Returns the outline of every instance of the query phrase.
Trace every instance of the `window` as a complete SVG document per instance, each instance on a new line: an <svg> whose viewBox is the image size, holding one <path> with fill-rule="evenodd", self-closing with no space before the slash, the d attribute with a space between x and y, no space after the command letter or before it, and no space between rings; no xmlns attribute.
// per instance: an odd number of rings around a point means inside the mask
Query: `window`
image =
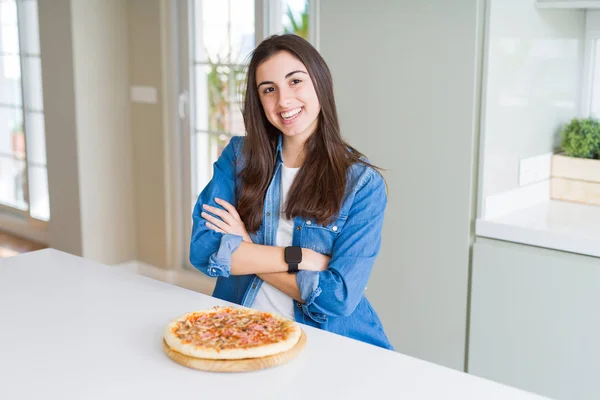
<svg viewBox="0 0 600 400"><path fill-rule="evenodd" d="M591 61L593 66L591 83L590 87L591 91L591 101L590 105L589 114L597 118L600 117L600 38L594 38L592 48L588 50L591 52L593 57Z"/></svg>
<svg viewBox="0 0 600 400"><path fill-rule="evenodd" d="M0 21L1 25L0 38L0 208L41 220L48 221L50 216L48 196L44 117L42 95L41 63L36 0L1 0L0 5Z"/></svg>
<svg viewBox="0 0 600 400"><path fill-rule="evenodd" d="M171 30L178 39L174 50L172 83L178 88L173 100L179 102L177 109L172 113L180 115L173 128L182 135L173 138L173 159L180 159L180 164L173 166L173 180L181 183L182 199L177 198L176 190L173 195L173 211L182 218L171 227L177 237L174 246L177 263L189 268L189 240L192 222L191 215L199 194L212 177L213 165L232 137L245 135L242 113L248 56L258 43L270 34L287 32L297 34L307 39L318 47L317 16L318 0L189 0L172 2Z"/></svg>
<svg viewBox="0 0 600 400"><path fill-rule="evenodd" d="M282 0L282 21L283 31L287 33L293 33L306 39L309 40L308 22L309 4L307 0Z"/></svg>
<svg viewBox="0 0 600 400"><path fill-rule="evenodd" d="M600 117L600 12L588 10L586 13L585 36L582 87L581 110L582 117L592 116L597 118Z"/></svg>
<svg viewBox="0 0 600 400"><path fill-rule="evenodd" d="M209 181L212 175L212 167L231 137L245 134L244 125L241 111L244 95L245 73L249 53L253 50L257 41L272 33L283 32L293 33L308 39L312 35L309 31L309 0L194 0L191 5L190 33L192 57L191 85L191 122L192 126L190 139L191 203L192 208L201 191ZM256 16L256 9L264 11L262 15Z"/></svg>

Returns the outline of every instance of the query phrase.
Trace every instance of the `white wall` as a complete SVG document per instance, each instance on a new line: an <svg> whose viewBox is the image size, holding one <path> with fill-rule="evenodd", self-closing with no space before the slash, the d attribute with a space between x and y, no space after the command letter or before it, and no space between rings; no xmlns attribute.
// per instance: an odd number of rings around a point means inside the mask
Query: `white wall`
<svg viewBox="0 0 600 400"><path fill-rule="evenodd" d="M585 12L581 10L539 9L535 7L535 0L489 0L488 42L482 116L483 120L483 173L482 191L483 197L519 188L519 159L552 152L560 143L559 131L561 126L579 113L585 18Z"/></svg>
<svg viewBox="0 0 600 400"><path fill-rule="evenodd" d="M83 253L85 257L111 264L135 258L135 233L133 200L132 155L132 141L129 126L129 104L127 50L127 3L120 0L72 0L71 7L73 26L73 41L75 72L75 96L77 100L77 121L78 139L77 144L80 173L80 187L83 239Z"/></svg>
<svg viewBox="0 0 600 400"><path fill-rule="evenodd" d="M48 240L51 247L108 264L114 264L136 258L136 245L132 164L133 150L129 122L127 24L127 3L119 0L59 0L51 2L39 2L39 15L46 124L48 168L51 218L48 228Z"/></svg>
<svg viewBox="0 0 600 400"><path fill-rule="evenodd" d="M160 267L169 265L168 257L169 245L166 199L173 194L168 191L165 156L169 150L167 146L169 136L177 133L162 127L166 117L163 112L163 79L161 39L161 9L159 0L127 0L128 14L128 29L129 51L128 55L130 86L148 86L158 89L158 103L131 103L131 133L134 146L133 152L136 201L134 213L136 221L137 249L137 260Z"/></svg>
<svg viewBox="0 0 600 400"><path fill-rule="evenodd" d="M161 0L91 0L39 1L39 20L41 41L51 217L47 230L33 226L24 221L8 221L0 214L2 228L23 236L46 243L51 247L111 264L137 260L158 266L173 266L167 258L170 251L166 220L169 212L165 199L170 196L165 180L165 158L167 135L174 133L163 129L162 93L163 79ZM158 88L158 102L154 104L129 103L129 87L138 85Z"/></svg>
<svg viewBox="0 0 600 400"><path fill-rule="evenodd" d="M77 101L78 156L80 172L80 189L82 220L83 252L84 257L112 264L133 259L136 255L133 178L132 173L132 141L129 123L128 58L127 33L127 3L120 0L72 0L73 41L75 74L75 93Z"/></svg>
<svg viewBox="0 0 600 400"><path fill-rule="evenodd" d="M327 0L320 2L320 49L332 71L343 135L376 164L389 170L385 175L389 188L389 200L384 229L383 245L368 286L367 295L382 318L386 332L398 351L461 370L464 368L468 281L476 137L478 130L478 79L483 19L482 1L466 0L401 0L397 1Z"/></svg>
<svg viewBox="0 0 600 400"><path fill-rule="evenodd" d="M79 184L80 180L80 171L77 154L76 100L75 92L70 0L56 0L51 2L43 1L38 2L40 42L45 119L46 145L50 207L50 220L47 227L48 231L44 239L49 246L77 255L82 255L82 239ZM34 236L36 229L26 225L28 228L19 233L25 236Z"/></svg>

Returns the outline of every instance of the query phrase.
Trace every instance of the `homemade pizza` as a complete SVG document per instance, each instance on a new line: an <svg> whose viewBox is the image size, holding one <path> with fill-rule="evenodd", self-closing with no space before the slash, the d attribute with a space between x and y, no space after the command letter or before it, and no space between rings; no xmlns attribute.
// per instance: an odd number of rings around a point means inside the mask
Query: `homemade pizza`
<svg viewBox="0 0 600 400"><path fill-rule="evenodd" d="M167 325L164 335L164 342L169 349L185 356L199 359L222 360L237 360L262 358L288 351L298 344L302 331L298 323L275 314L249 309L233 307L215 307L211 309L187 313L173 320Z"/></svg>

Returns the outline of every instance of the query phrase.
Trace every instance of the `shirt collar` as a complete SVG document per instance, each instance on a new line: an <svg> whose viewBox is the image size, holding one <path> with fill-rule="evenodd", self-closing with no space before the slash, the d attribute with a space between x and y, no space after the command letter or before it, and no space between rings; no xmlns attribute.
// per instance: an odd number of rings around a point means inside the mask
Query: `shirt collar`
<svg viewBox="0 0 600 400"><path fill-rule="evenodd" d="M282 134L280 133L277 140L276 157L276 161L282 163L283 163L282 148Z"/></svg>

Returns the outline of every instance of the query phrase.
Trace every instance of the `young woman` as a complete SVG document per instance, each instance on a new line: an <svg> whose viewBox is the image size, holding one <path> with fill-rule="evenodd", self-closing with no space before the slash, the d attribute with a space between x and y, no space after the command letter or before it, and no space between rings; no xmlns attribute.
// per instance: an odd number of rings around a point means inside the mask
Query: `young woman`
<svg viewBox="0 0 600 400"><path fill-rule="evenodd" d="M382 225L387 201L385 181L380 174L361 154L342 139L339 128L331 75L325 61L311 44L294 34L269 37L254 50L249 66L243 114L247 136L232 138L215 164L213 178L200 195L194 210L189 260L196 268L217 280L213 296L248 307L278 313L293 320L388 349L392 349L377 315L364 295L373 263L380 249Z"/></svg>

